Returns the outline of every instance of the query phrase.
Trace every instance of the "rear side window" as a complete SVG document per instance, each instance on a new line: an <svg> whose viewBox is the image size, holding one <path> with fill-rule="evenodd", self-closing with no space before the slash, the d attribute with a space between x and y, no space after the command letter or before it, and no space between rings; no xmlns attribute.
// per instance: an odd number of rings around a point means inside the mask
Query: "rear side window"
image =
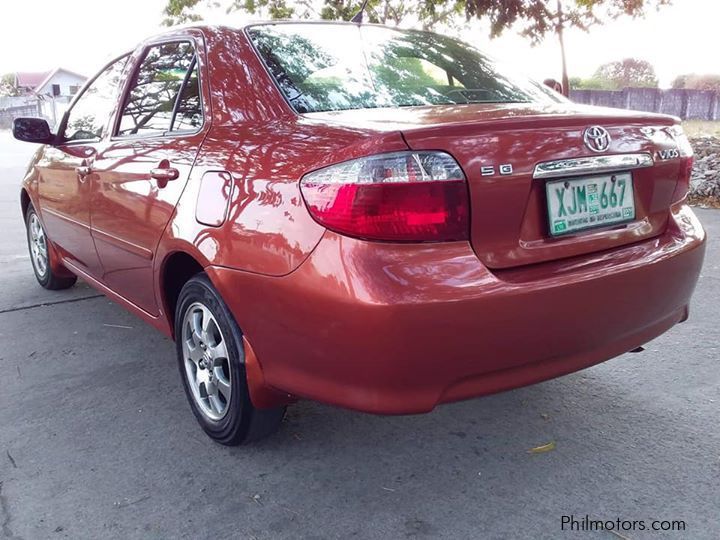
<svg viewBox="0 0 720 540"><path fill-rule="evenodd" d="M72 107L68 114L64 133L65 141L94 141L102 139L103 131L116 104L121 74L129 57L125 56L117 60L104 69L85 90Z"/></svg>
<svg viewBox="0 0 720 540"><path fill-rule="evenodd" d="M193 67L188 73L186 83L181 93L175 113L174 120L171 125L171 131L196 131L201 127L203 120L201 102L198 68L197 60L195 61Z"/></svg>
<svg viewBox="0 0 720 540"><path fill-rule="evenodd" d="M197 63L194 49L188 41L161 44L150 47L138 69L122 110L117 134L123 136L148 136L161 135L174 130L198 129L202 124L202 118Z"/></svg>

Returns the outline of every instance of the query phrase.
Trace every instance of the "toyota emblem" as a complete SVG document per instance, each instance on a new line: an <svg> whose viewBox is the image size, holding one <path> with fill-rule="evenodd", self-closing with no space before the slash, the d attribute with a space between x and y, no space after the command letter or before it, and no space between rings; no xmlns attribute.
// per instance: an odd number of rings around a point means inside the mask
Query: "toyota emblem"
<svg viewBox="0 0 720 540"><path fill-rule="evenodd" d="M595 152L603 152L607 150L610 144L611 139L607 130L600 126L593 126L587 128L584 133L584 142L589 149Z"/></svg>

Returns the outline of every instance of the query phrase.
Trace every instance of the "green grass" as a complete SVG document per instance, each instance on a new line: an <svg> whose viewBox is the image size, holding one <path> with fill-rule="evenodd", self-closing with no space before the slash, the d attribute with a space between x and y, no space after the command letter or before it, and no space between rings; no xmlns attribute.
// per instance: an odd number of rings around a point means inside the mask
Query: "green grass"
<svg viewBox="0 0 720 540"><path fill-rule="evenodd" d="M710 121L691 120L683 122L683 127L686 133L689 137L710 136L720 137L720 121Z"/></svg>

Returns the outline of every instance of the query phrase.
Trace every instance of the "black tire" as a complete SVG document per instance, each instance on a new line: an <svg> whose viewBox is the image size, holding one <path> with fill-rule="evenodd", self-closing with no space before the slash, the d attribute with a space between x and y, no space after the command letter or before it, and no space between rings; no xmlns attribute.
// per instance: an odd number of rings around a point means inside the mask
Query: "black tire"
<svg viewBox="0 0 720 540"><path fill-rule="evenodd" d="M285 407L273 409L256 409L250 399L244 362L244 349L242 345L242 334L231 313L205 273L200 273L189 280L182 289L179 296L175 316L175 337L178 365L186 395L194 414L204 431L214 440L224 445L233 446L258 440L275 432L281 424L285 411ZM191 358L190 349L200 354L214 348L200 340L197 348L192 337L192 329L197 316L202 318L202 306L208 309L214 319L206 336L215 334L206 341L223 342L228 353L209 361L213 367L202 366L205 356L198 363ZM224 393L208 392L207 388L213 388L212 383L197 383L203 370L206 376L220 369L221 377L230 382L230 398L223 401ZM221 418L212 418L210 414L220 414L209 402L212 393L216 403L226 407Z"/></svg>
<svg viewBox="0 0 720 540"><path fill-rule="evenodd" d="M54 259L54 252L51 248L45 232L44 227L32 205L29 205L25 216L26 234L30 256L34 274L39 284L46 289L51 290L58 290L70 288L77 282L77 276L60 276L53 272L53 265L57 263ZM43 268L37 258L33 249L37 249L37 245L33 238L33 232L31 229L32 223L41 231L44 239L45 253L45 266Z"/></svg>

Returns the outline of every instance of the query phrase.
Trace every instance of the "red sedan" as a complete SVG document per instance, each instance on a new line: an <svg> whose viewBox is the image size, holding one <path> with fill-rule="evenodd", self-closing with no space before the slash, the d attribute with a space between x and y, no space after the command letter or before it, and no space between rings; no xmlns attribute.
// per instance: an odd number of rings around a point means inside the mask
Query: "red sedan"
<svg viewBox="0 0 720 540"><path fill-rule="evenodd" d="M506 73L473 47L442 35L370 25L319 23L268 23L241 28L194 27L152 38L105 66L80 92L53 133L43 119L16 119L13 132L18 139L40 143L22 185L21 199L35 276L50 290L72 286L78 276L175 340L180 372L194 414L210 437L226 445L259 438L278 427L286 405L302 397L377 414L430 412L436 405L522 386L582 369L639 347L687 318L690 299L704 259L705 234L686 201L693 153L676 117L577 106L544 86Z"/></svg>

